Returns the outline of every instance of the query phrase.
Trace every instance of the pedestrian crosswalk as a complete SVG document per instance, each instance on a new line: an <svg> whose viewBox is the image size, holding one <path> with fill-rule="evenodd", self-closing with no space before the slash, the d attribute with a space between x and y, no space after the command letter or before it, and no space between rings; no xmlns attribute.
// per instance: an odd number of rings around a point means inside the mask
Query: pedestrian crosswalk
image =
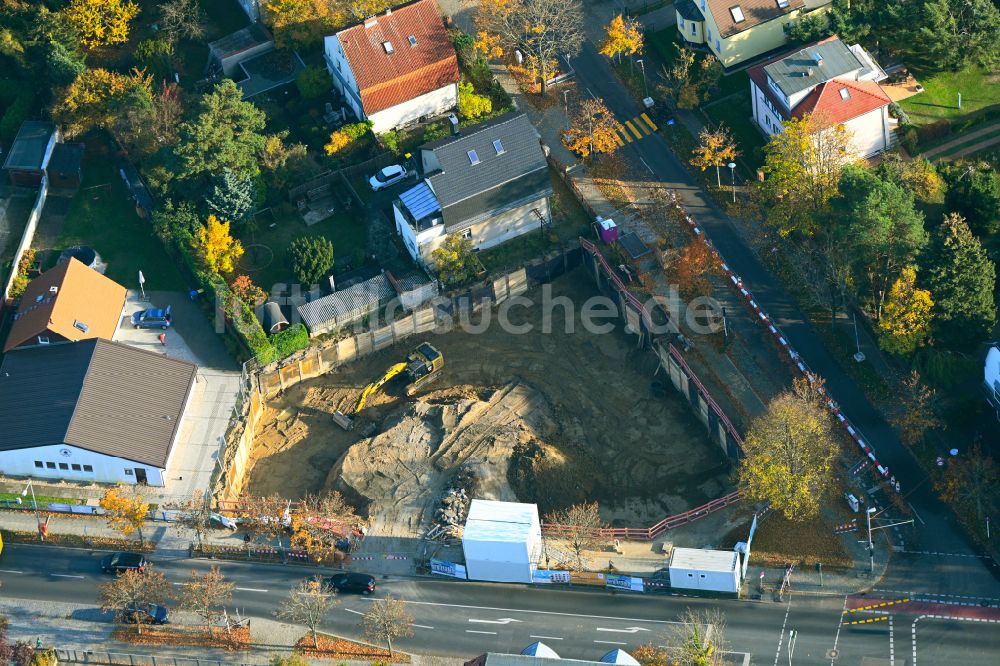
<svg viewBox="0 0 1000 666"><path fill-rule="evenodd" d="M657 131L658 127L645 112L624 122L616 133L615 139L619 146L623 146L628 143L641 139Z"/></svg>

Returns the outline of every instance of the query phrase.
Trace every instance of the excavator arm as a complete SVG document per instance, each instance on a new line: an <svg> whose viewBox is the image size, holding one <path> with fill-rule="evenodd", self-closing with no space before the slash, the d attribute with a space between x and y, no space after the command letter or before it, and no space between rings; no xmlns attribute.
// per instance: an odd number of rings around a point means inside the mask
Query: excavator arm
<svg viewBox="0 0 1000 666"><path fill-rule="evenodd" d="M356 406L352 412L353 415L358 414L364 407L368 398L394 377L406 370L408 364L404 363L397 363L390 367L382 377L365 388Z"/></svg>

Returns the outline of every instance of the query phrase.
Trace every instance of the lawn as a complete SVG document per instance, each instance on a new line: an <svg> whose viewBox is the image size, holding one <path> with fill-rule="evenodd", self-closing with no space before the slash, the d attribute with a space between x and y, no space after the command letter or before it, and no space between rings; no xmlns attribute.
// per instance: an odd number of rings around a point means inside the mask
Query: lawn
<svg viewBox="0 0 1000 666"><path fill-rule="evenodd" d="M766 143L763 137L752 121L752 109L749 91L744 90L739 93L732 95L721 100L717 103L702 107L704 111L712 121L718 124L723 124L731 130L736 140L741 157L753 171L763 165L763 149Z"/></svg>
<svg viewBox="0 0 1000 666"><path fill-rule="evenodd" d="M283 205L271 209L273 219L265 214L259 217L259 229L252 235L244 233L241 239L247 249L239 270L247 272L258 285L267 290L277 283L291 283L295 281L291 272L287 250L289 243L295 238L302 236L324 236L334 244L335 262L335 273L356 267L363 262L367 241L367 225L366 214L363 209L335 213L332 217L308 227L291 206ZM261 263L260 269L251 270L252 262ZM266 246L266 249L253 247L254 244ZM275 228L269 228L273 221Z"/></svg>
<svg viewBox="0 0 1000 666"><path fill-rule="evenodd" d="M113 163L105 141L89 141L85 155L83 186L74 198L58 240L55 254L70 246L86 245L94 248L108 264L106 276L129 288L138 288L138 271L142 270L147 281L145 286L146 290L186 290L188 286L165 251L159 239L155 236L149 223L138 216Z"/></svg>
<svg viewBox="0 0 1000 666"><path fill-rule="evenodd" d="M926 75L915 71L914 75L919 83L925 87L924 92L901 101L900 105L914 124L919 125L931 123L943 119L954 121L981 114L985 112L1000 113L1000 74L992 74L978 66L969 66L957 72L945 71ZM962 109L957 108L957 96L960 91L962 95Z"/></svg>

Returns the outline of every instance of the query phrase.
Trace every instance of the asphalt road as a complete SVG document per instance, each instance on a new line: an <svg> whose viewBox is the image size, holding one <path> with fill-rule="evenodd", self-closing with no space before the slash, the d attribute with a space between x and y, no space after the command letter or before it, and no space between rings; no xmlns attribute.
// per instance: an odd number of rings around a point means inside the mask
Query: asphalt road
<svg viewBox="0 0 1000 666"><path fill-rule="evenodd" d="M863 658L889 659L891 645L911 659L913 621L920 618L916 627L920 654L935 655L925 663L988 666L1000 661L1000 632L985 620L1000 620L1000 608L975 608L943 603L911 611L903 604L892 614L893 622L841 626L843 621L878 616L864 611L843 614L843 608L865 604L863 600L835 596L821 597L792 596L788 602L702 599L658 594L613 593L591 588L546 588L421 578L379 580L378 594L389 593L405 600L415 618L414 637L400 641L401 648L423 653L469 658L487 651L517 652L536 640L544 641L564 657L594 659L617 646L627 650L642 644L673 645L670 632L687 609L721 609L727 620L727 636L737 664L749 653L754 664L786 663L790 635L795 630L794 664L860 664ZM39 546L8 544L0 558L0 584L4 599L33 599L99 605L98 585L111 578L99 571L99 560L105 553ZM217 561L226 578L237 584L232 605L250 617L268 617L291 588L310 571L294 567ZM325 628L341 635L359 637L358 623L371 598L344 594ZM155 565L172 583L181 584L192 570L203 572L214 562L179 558L155 561ZM919 615L949 615L960 611L975 614L975 621L937 620Z"/></svg>
<svg viewBox="0 0 1000 666"><path fill-rule="evenodd" d="M980 557L951 512L937 497L927 476L899 440L893 430L874 409L856 383L846 374L824 346L791 297L759 261L735 230L732 222L702 190L658 133L625 145L621 150L634 160L641 160L648 178L678 192L687 208L734 271L741 276L748 290L777 323L793 346L813 371L826 379L826 387L848 417L874 449L879 459L901 483L903 494L913 509L915 525L904 533L907 551L946 553L952 561L963 561L961 565L946 564L931 557L893 567L887 583L890 588L940 594L971 594L1000 597L1000 584L996 562ZM580 56L572 60L580 92L602 98L610 109L621 121L634 117L643 111L613 74L606 59L598 54L592 43L586 42Z"/></svg>

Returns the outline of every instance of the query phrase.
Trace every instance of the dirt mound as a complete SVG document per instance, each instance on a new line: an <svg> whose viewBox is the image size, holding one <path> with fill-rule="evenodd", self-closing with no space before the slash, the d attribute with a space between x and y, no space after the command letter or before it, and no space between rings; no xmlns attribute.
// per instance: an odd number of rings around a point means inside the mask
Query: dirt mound
<svg viewBox="0 0 1000 666"><path fill-rule="evenodd" d="M491 390L460 387L432 392L391 412L382 419L378 434L355 443L330 471L326 486L340 490L371 507L377 503L379 511L369 511L375 534L399 534L400 527L413 534L430 520L431 512L448 482L463 468L475 468L478 485L477 497L515 502L517 497L507 482L507 467L515 448L539 445L556 431L552 413L542 395L535 389L523 383L513 383Z"/></svg>

